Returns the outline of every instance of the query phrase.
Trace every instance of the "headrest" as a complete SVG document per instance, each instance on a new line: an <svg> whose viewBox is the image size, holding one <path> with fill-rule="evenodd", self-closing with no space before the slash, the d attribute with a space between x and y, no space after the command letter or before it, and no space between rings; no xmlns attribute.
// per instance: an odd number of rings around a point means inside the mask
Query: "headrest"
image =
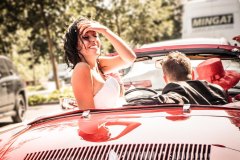
<svg viewBox="0 0 240 160"><path fill-rule="evenodd" d="M221 58L211 58L209 59L208 59L199 64L196 69L198 74L198 79L201 80L205 80L212 83L220 85L224 90L228 90L230 88L234 86L239 82L240 78L240 74L235 71L228 70L224 70L222 63L220 59Z"/></svg>

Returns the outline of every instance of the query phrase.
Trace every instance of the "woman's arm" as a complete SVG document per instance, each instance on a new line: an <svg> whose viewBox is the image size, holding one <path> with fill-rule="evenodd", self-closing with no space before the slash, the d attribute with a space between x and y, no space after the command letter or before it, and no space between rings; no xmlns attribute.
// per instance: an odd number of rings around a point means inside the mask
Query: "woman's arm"
<svg viewBox="0 0 240 160"><path fill-rule="evenodd" d="M118 55L111 57L101 57L99 60L102 67L102 69L104 72L105 73L110 73L127 67L133 63L135 61L136 57L136 56L132 49L118 36L110 30L108 29L106 29L106 31L102 33L111 43L114 47Z"/></svg>
<svg viewBox="0 0 240 160"><path fill-rule="evenodd" d="M93 80L91 74L89 65L83 62L77 64L74 69L71 80L73 91L75 98L76 98L79 109L85 110L86 109L95 108L94 103L93 96L94 98L93 91Z"/></svg>
<svg viewBox="0 0 240 160"><path fill-rule="evenodd" d="M135 61L136 57L135 53L133 51L119 36L114 33L109 29L106 29L105 32L102 32L102 36L103 34L111 43L122 60L126 63L133 63Z"/></svg>

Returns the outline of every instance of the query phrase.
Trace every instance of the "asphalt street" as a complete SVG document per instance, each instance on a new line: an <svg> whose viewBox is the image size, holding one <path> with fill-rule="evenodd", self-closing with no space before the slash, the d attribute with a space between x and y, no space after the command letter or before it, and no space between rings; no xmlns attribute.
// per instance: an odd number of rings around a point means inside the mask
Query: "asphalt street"
<svg viewBox="0 0 240 160"><path fill-rule="evenodd" d="M59 104L48 104L44 105L40 105L34 106L29 107L27 113L26 112L26 117L24 121L25 122L27 122L35 119L41 116L44 116L50 114L58 113L66 111L61 108ZM41 95L45 95L50 93L54 91L55 89L55 83L52 81L48 81L50 82L45 83L45 88L47 88L47 90L38 91L32 92L34 91L28 92L28 96L40 94ZM5 118L1 118L0 121L0 131L6 128L7 127L14 125L17 125L16 123L14 124L12 121L11 117L7 117ZM69 84L62 83L62 89L68 88L71 85Z"/></svg>
<svg viewBox="0 0 240 160"><path fill-rule="evenodd" d="M65 112L66 111L62 109L59 104L49 104L45 105L41 105L29 107L27 113L26 112L26 117L24 121L24 122L28 122L37 118L43 116L54 114ZM11 119L10 117L5 117L7 118L0 119L0 131L5 129L14 125L18 125L16 123L14 124Z"/></svg>

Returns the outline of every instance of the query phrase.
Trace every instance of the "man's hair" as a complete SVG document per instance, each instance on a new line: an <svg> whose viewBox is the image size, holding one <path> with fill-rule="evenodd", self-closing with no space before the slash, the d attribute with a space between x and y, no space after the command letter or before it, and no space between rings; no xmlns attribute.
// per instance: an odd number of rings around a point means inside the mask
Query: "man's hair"
<svg viewBox="0 0 240 160"><path fill-rule="evenodd" d="M173 81L180 81L191 80L192 78L192 68L190 60L186 55L178 51L173 51L175 52L171 52L163 59L162 63L162 67L164 75L170 80Z"/></svg>

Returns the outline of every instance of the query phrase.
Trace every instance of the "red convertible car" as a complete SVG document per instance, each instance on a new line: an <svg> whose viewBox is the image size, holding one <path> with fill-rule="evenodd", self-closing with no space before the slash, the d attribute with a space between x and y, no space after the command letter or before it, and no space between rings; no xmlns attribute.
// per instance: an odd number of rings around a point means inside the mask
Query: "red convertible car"
<svg viewBox="0 0 240 160"><path fill-rule="evenodd" d="M47 116L28 123L23 123L17 127L2 132L0 136L0 159L5 160L104 160L166 160L240 160L240 104L237 96L240 94L240 88L237 84L228 90L229 94L232 98L232 103L224 105L158 104L145 105L147 100L151 100L151 96L161 91L161 87L156 91L151 88L140 89L136 88L127 92L126 98L129 103L120 108L109 109L73 110L57 115ZM237 70L240 64L240 47L227 45L184 45L138 49L136 52L138 57L137 61L154 61L169 52L177 50L183 52L193 60L204 60L210 58L221 58L225 67Z"/></svg>

